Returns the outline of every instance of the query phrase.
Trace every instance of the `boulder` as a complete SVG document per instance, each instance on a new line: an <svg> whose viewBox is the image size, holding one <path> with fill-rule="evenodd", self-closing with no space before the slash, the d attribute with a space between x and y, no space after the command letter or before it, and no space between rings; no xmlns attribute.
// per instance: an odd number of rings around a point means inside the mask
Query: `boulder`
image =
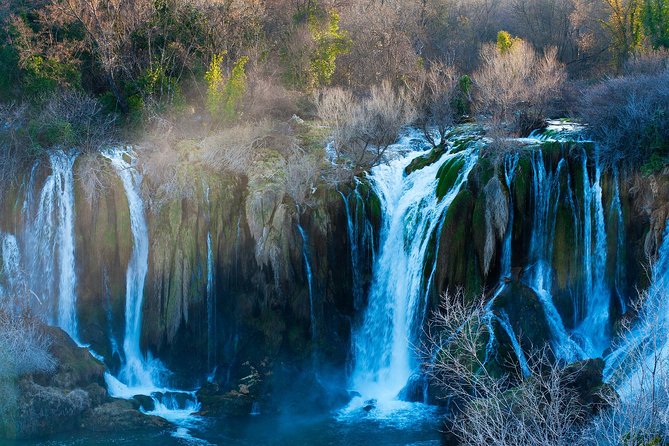
<svg viewBox="0 0 669 446"><path fill-rule="evenodd" d="M164 428L169 426L169 422L162 418L144 414L135 409L132 402L124 400L114 400L97 407L87 412L81 421L81 428L95 432L109 432L153 428Z"/></svg>
<svg viewBox="0 0 669 446"><path fill-rule="evenodd" d="M83 428L95 431L107 431L153 427L164 427L168 423L161 418L145 415L138 410L146 401L142 398L133 401L115 400L109 397L104 382L105 366L91 355L87 349L79 347L64 331L58 328L45 326L41 328L51 338L50 352L58 364L52 372L21 376L15 380L0 382L0 390L3 394L1 399L4 404L3 415L0 419L0 438L23 439L39 438ZM147 406L145 410L152 409Z"/></svg>
<svg viewBox="0 0 669 446"><path fill-rule="evenodd" d="M150 396L144 395L134 395L133 400L136 404L136 408L140 410L147 411L151 411L155 410L155 403L154 399Z"/></svg>
<svg viewBox="0 0 669 446"><path fill-rule="evenodd" d="M15 417L8 417L3 420L2 431L6 437L18 439L38 438L75 429L84 412L91 407L91 399L88 393L82 389L69 390L55 387L46 387L35 383L29 377L20 381L18 386L19 392L19 397L16 404Z"/></svg>
<svg viewBox="0 0 669 446"><path fill-rule="evenodd" d="M564 370L565 376L569 376L570 384L578 396L579 401L591 414L595 414L609 406L610 402L617 398L617 394L613 387L603 381L603 372L605 364L604 360L600 358L586 360L569 365Z"/></svg>

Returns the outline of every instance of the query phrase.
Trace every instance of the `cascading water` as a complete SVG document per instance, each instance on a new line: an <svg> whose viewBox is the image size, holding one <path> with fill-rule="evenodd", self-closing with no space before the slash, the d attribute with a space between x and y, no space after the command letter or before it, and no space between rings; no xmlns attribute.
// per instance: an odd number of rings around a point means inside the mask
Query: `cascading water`
<svg viewBox="0 0 669 446"><path fill-rule="evenodd" d="M207 358L211 381L216 373L217 351L217 316L216 299L214 283L215 268L214 261L214 256L212 242L211 229L207 234L207 253L206 266L207 270L206 285L207 321L207 347L208 351ZM209 196L210 190L208 185L203 184L205 195L205 201L208 209L210 209L210 201Z"/></svg>
<svg viewBox="0 0 669 446"><path fill-rule="evenodd" d="M0 264L0 301L4 299L15 299L20 290L18 289L21 284L21 277L20 254L16 237L12 234L4 233L0 233L0 249L2 262ZM5 308L16 308L16 304L10 304ZM1 303L0 307L4 307Z"/></svg>
<svg viewBox="0 0 669 446"><path fill-rule="evenodd" d="M494 303L504 289L506 285L505 281L511 274L513 228L514 210L513 201L511 193L513 181L518 164L520 154L516 153L505 158L504 163L504 173L505 183L509 192L509 219L503 242L501 257L500 282L493 296L486 305L486 314L484 320L486 324L489 337L486 348L486 352L484 363L488 363L495 353L497 341L493 323L496 320L509 338L521 368L521 372L526 376L530 375L525 353L522 349L507 315L502 309L499 316L494 313Z"/></svg>
<svg viewBox="0 0 669 446"><path fill-rule="evenodd" d="M531 161L533 174L534 221L530 247L530 256L531 268L527 280L527 285L535 291L542 305L553 339L553 345L555 353L558 357L570 361L586 356L583 351L569 336L557 309L554 304L551 293L552 275L551 261L553 250L553 238L555 226L556 215L560 194L559 176L566 163L565 158L561 159L555 172L548 173L544 162L542 150L537 150L532 155Z"/></svg>
<svg viewBox="0 0 669 446"><path fill-rule="evenodd" d="M133 247L126 274L125 328L123 346L124 362L119 377L122 383L131 388L142 388L150 390L157 389L155 371L141 352L140 346L142 307L145 280L148 269L148 230L144 214L144 205L140 194L141 176L133 166L134 158L131 153L119 150L105 152L104 156L109 159L113 167L122 181L129 207Z"/></svg>
<svg viewBox="0 0 669 446"><path fill-rule="evenodd" d="M518 359L521 371L525 377L530 376L530 371L525 353L520 344L514 332L507 314L504 310L500 310L500 315L495 317L495 318L508 337L514 350L517 359Z"/></svg>
<svg viewBox="0 0 669 446"><path fill-rule="evenodd" d="M364 217L366 213L365 205L365 201L361 195L359 189L360 183L356 177L356 187L351 191L350 196L345 195L342 191L338 191L344 202L344 207L347 219L347 232L350 245L351 265L352 271L354 304L356 309L362 309L364 300L363 277L362 271L364 262L368 260L367 253L373 259L375 253L373 231L370 221Z"/></svg>
<svg viewBox="0 0 669 446"><path fill-rule="evenodd" d="M431 236L440 224L446 211L467 178L477 159L476 155L471 149L459 154L448 154L443 156L441 161L405 176L404 172L409 163L417 156L416 152L401 156L385 165L375 166L368 178L381 203L383 227L381 231L379 252L374 262L372 284L369 293L368 305L362 325L354 335L355 366L352 376L352 387L362 394L363 398L374 398L380 401L394 400L406 384L416 367L412 345L422 327L422 312L418 311L425 305L426 290L423 276L424 266L431 243ZM440 201L435 194L437 184L436 175L439 167L454 157L461 157L466 161L453 187Z"/></svg>
<svg viewBox="0 0 669 446"><path fill-rule="evenodd" d="M110 162L123 184L129 206L131 230L133 241L133 247L126 273L125 329L123 347L123 362L119 375L115 377L107 373L105 377L110 394L122 398L131 398L138 394L149 395L153 398L155 407L150 413L183 425L178 434L185 435L183 430L192 422L191 415L200 408L194 392L185 392L172 390L164 386L163 376L168 372L159 360L142 354L140 346L144 285L148 268L149 246L148 229L144 213L144 205L140 191L142 177L135 167L136 158L133 153L127 150L111 150L103 154ZM186 398L176 398L177 393Z"/></svg>
<svg viewBox="0 0 669 446"><path fill-rule="evenodd" d="M206 287L207 309L207 327L208 349L208 361L209 369L212 370L215 368L216 360L216 353L217 349L216 342L216 304L214 290L214 264L211 233L209 231L207 237L207 282Z"/></svg>
<svg viewBox="0 0 669 446"><path fill-rule="evenodd" d="M30 253L26 270L28 274L27 281L32 295L37 296L40 302L53 302L52 296L57 296L57 306L54 313L45 315L48 321L61 327L76 341L78 341L76 295L77 280L75 260L74 211L74 188L73 167L77 154L72 152L68 153L61 150L55 150L48 153L51 171L40 191L36 210L33 201L34 176L37 165L32 170L30 185L23 208L24 216L28 223L23 237L24 247L23 252Z"/></svg>
<svg viewBox="0 0 669 446"><path fill-rule="evenodd" d="M316 336L316 320L314 308L314 299L312 270L310 261L309 242L308 238L300 222L299 217L300 211L298 206L297 228L302 240L303 247L302 252L305 269L307 276L310 310L310 328L312 341Z"/></svg>
<svg viewBox="0 0 669 446"><path fill-rule="evenodd" d="M624 258L623 254L625 250L625 242L624 219L620 196L619 175L618 169L614 167L614 194L610 210L611 218L615 218L617 222L617 248L615 281L616 293L618 297L621 313L624 314L628 311L624 293L625 279L625 271Z"/></svg>
<svg viewBox="0 0 669 446"><path fill-rule="evenodd" d="M506 185L510 195L509 200L509 220L503 244L501 262L501 275L502 279L509 276L511 272L512 252L512 243L514 216L514 210L513 201L511 197L511 189L519 159L519 154L517 153L512 156L505 157L505 171L504 175Z"/></svg>
<svg viewBox="0 0 669 446"><path fill-rule="evenodd" d="M601 167L597 161L595 165L595 176L594 181L591 185L587 168L587 155L583 153L584 230L583 244L584 253L583 260L583 268L585 276L585 293L586 300L585 317L577 330L584 341L585 349L589 356L599 356L609 345L610 341L608 331L610 300L610 293L605 281L607 241L601 183ZM592 222L595 222L594 241L592 239Z"/></svg>
<svg viewBox="0 0 669 446"><path fill-rule="evenodd" d="M618 391L632 390L635 385L639 385L643 380L655 379L650 371L654 370L659 363L666 363L669 350L669 300L667 300L667 291L669 284L669 222L667 222L662 244L659 250L658 258L652 268L651 283L646 295L637 321L631 330L625 336L615 349L606 358L606 365L604 371L604 379L614 385Z"/></svg>

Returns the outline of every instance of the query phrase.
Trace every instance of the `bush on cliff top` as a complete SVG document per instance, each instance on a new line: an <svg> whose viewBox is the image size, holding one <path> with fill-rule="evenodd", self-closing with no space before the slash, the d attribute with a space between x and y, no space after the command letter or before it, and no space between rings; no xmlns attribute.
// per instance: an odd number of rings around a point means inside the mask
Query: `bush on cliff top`
<svg viewBox="0 0 669 446"><path fill-rule="evenodd" d="M611 163L621 162L630 167L637 167L650 161L654 167L658 165L658 160L664 160L659 166L666 164L666 160L669 155L669 68L654 73L632 74L610 79L595 85L586 91L580 105L580 113L593 139L601 143L600 154L604 161Z"/></svg>

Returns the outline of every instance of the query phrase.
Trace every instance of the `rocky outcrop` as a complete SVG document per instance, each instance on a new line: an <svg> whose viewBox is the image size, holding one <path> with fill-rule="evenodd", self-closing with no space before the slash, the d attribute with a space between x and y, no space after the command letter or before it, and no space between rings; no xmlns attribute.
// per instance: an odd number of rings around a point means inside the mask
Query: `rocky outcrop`
<svg viewBox="0 0 669 446"><path fill-rule="evenodd" d="M94 358L87 349L78 347L66 333L57 327L43 327L51 341L50 352L58 365L51 372L22 376L13 383L4 383L14 395L12 407L5 408L5 414L0 421L0 437L18 439L37 438L80 429L99 431L125 430L151 427L164 428L168 423L160 418L146 415L139 411L137 406L129 402L110 398L106 390L104 380L105 366ZM2 399L3 406L9 403L10 399Z"/></svg>

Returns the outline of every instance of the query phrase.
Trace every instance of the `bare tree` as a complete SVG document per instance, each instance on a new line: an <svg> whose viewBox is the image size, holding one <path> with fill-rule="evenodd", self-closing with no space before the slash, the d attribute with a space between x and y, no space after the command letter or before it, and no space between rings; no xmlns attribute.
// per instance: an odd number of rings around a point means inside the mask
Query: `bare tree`
<svg viewBox="0 0 669 446"><path fill-rule="evenodd" d="M97 56L105 75L108 86L123 112L128 112L128 102L120 87L118 78L122 70L127 69L125 62L126 52L132 35L142 24L147 22L153 8L153 2L146 0L118 0L114 1L96 0L58 0L50 3L48 16L54 23L61 24L76 23L82 26L87 38L86 40L91 53Z"/></svg>
<svg viewBox="0 0 669 446"><path fill-rule="evenodd" d="M453 104L458 92L458 76L453 68L437 62L432 64L429 68L421 73L414 85L412 91L416 107L417 124L423 131L426 138L434 148L445 143L448 130L455 122L455 112Z"/></svg>
<svg viewBox="0 0 669 446"><path fill-rule="evenodd" d="M73 135L71 143L80 151L96 151L116 142L116 115L106 113L101 103L95 98L84 93L76 91L64 91L50 97L43 106L38 119L41 126L48 126L55 122L66 123L71 128Z"/></svg>
<svg viewBox="0 0 669 446"><path fill-rule="evenodd" d="M440 389L451 404L452 409L448 425L449 433L463 445L480 445L517 446L533 444L550 445L569 445L576 441L585 410L573 385L580 370L579 366L568 368L555 362L548 347L536 351L528 358L526 371L500 376L491 373L485 358L486 345L491 334L489 321L491 309L486 306L483 299L467 304L464 295L460 292L442 297L443 304L430 322L423 349L428 359L426 366L430 380Z"/></svg>
<svg viewBox="0 0 669 446"><path fill-rule="evenodd" d="M566 78L564 67L558 62L555 48L547 48L541 56L527 43L517 39L508 50L501 49L494 45L488 44L481 50L482 66L473 76L477 91L478 112L490 115L494 125L512 124L511 131L524 133L540 125L550 104L557 97Z"/></svg>
<svg viewBox="0 0 669 446"><path fill-rule="evenodd" d="M345 158L355 172L363 171L382 162L386 151L396 140L401 127L411 122L414 115L414 108L407 92L403 89L397 90L387 80L372 88L368 97L358 99L351 92L338 88L329 89L321 92L318 104L318 115L332 127L332 136L334 140L334 148L339 156Z"/></svg>
<svg viewBox="0 0 669 446"><path fill-rule="evenodd" d="M396 86L415 76L419 70L420 50L416 43L416 37L420 33L419 24L421 0L374 0L372 1L350 1L341 7L341 27L347 31L352 41L350 51L338 58L337 72L334 77L342 85L346 85L358 92L366 89L385 80L389 80Z"/></svg>

